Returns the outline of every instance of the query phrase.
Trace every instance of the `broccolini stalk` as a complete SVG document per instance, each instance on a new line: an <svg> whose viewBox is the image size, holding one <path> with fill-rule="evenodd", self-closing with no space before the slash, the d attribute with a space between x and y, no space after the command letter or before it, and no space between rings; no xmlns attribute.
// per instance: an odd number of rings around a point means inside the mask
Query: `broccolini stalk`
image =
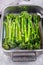
<svg viewBox="0 0 43 65"><path fill-rule="evenodd" d="M20 16L18 19L18 38L21 43L22 37L21 36L21 32L20 21Z"/></svg>
<svg viewBox="0 0 43 65"><path fill-rule="evenodd" d="M12 34L11 30L12 32L11 28L12 28L11 24L11 20L12 19L8 20L9 32L8 30L9 34L9 41L11 41L11 32Z"/></svg>
<svg viewBox="0 0 43 65"><path fill-rule="evenodd" d="M28 15L28 41L30 37L30 29L32 26L32 19L31 21L32 17L31 15Z"/></svg>
<svg viewBox="0 0 43 65"><path fill-rule="evenodd" d="M38 26L40 19L40 17L39 16L34 14L33 17L33 18L35 29L36 34L39 34L39 24Z"/></svg>
<svg viewBox="0 0 43 65"><path fill-rule="evenodd" d="M26 18L24 16L24 34L25 42L28 42L27 32L26 25Z"/></svg>
<svg viewBox="0 0 43 65"><path fill-rule="evenodd" d="M10 15L7 15L6 18L7 18L8 30L8 34L9 36L8 41L11 41L11 19Z"/></svg>
<svg viewBox="0 0 43 65"><path fill-rule="evenodd" d="M25 18L23 17L26 17L27 13L28 12L25 11L21 12L21 24L22 30L22 34L24 34L24 25L25 21L24 20Z"/></svg>
<svg viewBox="0 0 43 65"><path fill-rule="evenodd" d="M28 39L29 41L30 33L30 21L29 23L30 20L28 18Z"/></svg>
<svg viewBox="0 0 43 65"><path fill-rule="evenodd" d="M22 15L21 16L21 29L22 39L23 44L24 42L24 19Z"/></svg>
<svg viewBox="0 0 43 65"><path fill-rule="evenodd" d="M23 15L21 15L20 19L21 17L20 21L20 25L21 31L20 30L21 36L21 40L23 41L20 41L24 43L24 22ZM21 44L22 44L22 43L21 42Z"/></svg>
<svg viewBox="0 0 43 65"><path fill-rule="evenodd" d="M15 33L15 22L16 21L12 22L12 41L14 41Z"/></svg>
<svg viewBox="0 0 43 65"><path fill-rule="evenodd" d="M22 33L23 35L23 24L24 26L23 21L23 16L21 22Z"/></svg>
<svg viewBox="0 0 43 65"><path fill-rule="evenodd" d="M20 29L20 25L18 25L18 41L21 41L22 39Z"/></svg>
<svg viewBox="0 0 43 65"><path fill-rule="evenodd" d="M9 31L8 22L4 22L5 26L5 39L7 40L9 37Z"/></svg>
<svg viewBox="0 0 43 65"><path fill-rule="evenodd" d="M25 39L24 38L24 42L27 42L28 40L27 34L26 23L27 23L26 18L28 17L26 17L28 13L25 11L21 13L21 17L22 19L21 24L22 30L22 34Z"/></svg>
<svg viewBox="0 0 43 65"><path fill-rule="evenodd" d="M18 42L18 18L16 16L15 23L15 34L16 42Z"/></svg>

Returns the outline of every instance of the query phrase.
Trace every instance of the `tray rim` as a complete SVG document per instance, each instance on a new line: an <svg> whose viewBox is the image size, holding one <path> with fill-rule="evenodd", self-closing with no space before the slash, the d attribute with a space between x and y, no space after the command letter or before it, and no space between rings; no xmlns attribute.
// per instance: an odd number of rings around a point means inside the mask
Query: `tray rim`
<svg viewBox="0 0 43 65"><path fill-rule="evenodd" d="M17 50L13 49L9 50L5 50L4 48L1 49L5 52L16 52L14 53L19 52L17 53L23 52L21 53L26 52L36 52L43 51L43 49L31 50Z"/></svg>

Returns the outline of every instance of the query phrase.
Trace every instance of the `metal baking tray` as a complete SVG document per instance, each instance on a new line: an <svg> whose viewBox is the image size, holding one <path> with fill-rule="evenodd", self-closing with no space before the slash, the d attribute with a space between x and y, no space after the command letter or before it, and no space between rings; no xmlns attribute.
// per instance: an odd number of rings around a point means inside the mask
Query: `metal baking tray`
<svg viewBox="0 0 43 65"><path fill-rule="evenodd" d="M11 49L11 50L5 50L5 49L2 50L4 51L6 54L10 54L11 57L13 61L29 61L29 60L35 60L37 55L38 56L40 52L40 53L43 52L43 31L42 31L43 8L39 7L39 6L33 6L33 5L30 5L30 6L29 5L15 5L15 6L9 6L9 7L7 7L3 10L3 13L2 13L2 24L6 15L9 13L17 13L17 14L20 13L21 11L27 11L32 14L33 13L34 14L34 13L40 16L41 20L40 21L41 44L40 45L42 45L40 46L40 49L37 49L37 50L20 50L20 49ZM4 33L3 32L5 31L3 30L3 26L2 26L2 43L4 38ZM27 7L26 9L25 7ZM2 25L3 25L3 24Z"/></svg>

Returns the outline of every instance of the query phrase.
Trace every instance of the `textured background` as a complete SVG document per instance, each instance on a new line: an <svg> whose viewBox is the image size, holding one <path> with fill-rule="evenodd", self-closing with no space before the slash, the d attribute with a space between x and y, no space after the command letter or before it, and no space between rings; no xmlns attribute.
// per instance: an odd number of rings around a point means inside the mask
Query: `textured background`
<svg viewBox="0 0 43 65"><path fill-rule="evenodd" d="M41 54L38 58L37 56L37 60L32 62L14 62L7 56L3 53L1 45L1 30L2 32L1 27L1 19L0 22L0 65L43 65L43 54ZM10 5L8 4L12 5L10 4L14 5L19 1L20 4L25 4L23 3L31 5L31 4L34 5L32 4L37 5L38 5L42 7L43 9L43 0L32 0L29 2L28 3L22 0L21 1L20 3L20 0L0 0L0 11L1 13L4 7ZM22 3L22 1L23 1L23 2Z"/></svg>

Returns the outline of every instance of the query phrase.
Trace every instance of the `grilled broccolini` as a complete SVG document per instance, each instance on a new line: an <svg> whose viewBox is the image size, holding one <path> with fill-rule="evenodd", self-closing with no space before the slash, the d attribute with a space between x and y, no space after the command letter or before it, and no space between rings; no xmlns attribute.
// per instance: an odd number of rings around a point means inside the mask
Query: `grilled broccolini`
<svg viewBox="0 0 43 65"><path fill-rule="evenodd" d="M10 14L6 15L6 18L3 24L4 25L5 33L5 37L3 43L3 48L7 50L10 49L18 47L18 48L23 49L31 49L29 50L35 49L39 49L40 47L40 36L39 25L40 17L38 15L34 14L30 15L32 14L30 14L26 11L23 11L19 14Z"/></svg>

